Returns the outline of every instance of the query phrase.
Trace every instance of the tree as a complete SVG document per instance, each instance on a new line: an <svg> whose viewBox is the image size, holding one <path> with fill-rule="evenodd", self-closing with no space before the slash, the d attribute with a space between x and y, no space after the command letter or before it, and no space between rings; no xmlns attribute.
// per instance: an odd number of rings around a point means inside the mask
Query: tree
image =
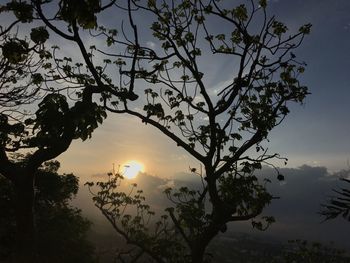
<svg viewBox="0 0 350 263"><path fill-rule="evenodd" d="M138 260L142 261L147 259L151 262L192 262L199 258L194 259L191 248L188 244L193 236L197 235L204 231L211 220L210 215L206 213L206 207L210 206L208 200L199 206L198 201L198 196L201 189L191 189L185 186L175 190L168 188L164 192L172 205L165 209L166 213L157 218L155 212L147 202L142 190L138 189L136 184L132 184L130 189L126 191L119 188L123 181L123 176L119 173L108 175L108 181L104 182L96 182L97 191L95 187L95 183L87 183L89 189L93 196L93 200L96 206L108 220L116 231L127 241L128 248L125 250L119 249L120 253L117 256L117 261L126 262L135 262ZM233 189L227 189L229 194L235 194L238 205L240 209L247 209L244 207L263 205L272 199L272 195L269 194L264 186L259 184L254 177L238 178ZM257 220L252 221L253 226L264 231L267 227ZM272 217L263 217L269 224L274 221ZM223 225L219 232L225 232L227 228ZM209 260L209 254L204 257ZM185 235L189 240L184 240Z"/></svg>
<svg viewBox="0 0 350 263"><path fill-rule="evenodd" d="M93 247L87 240L86 236L91 224L87 219L83 218L79 209L70 206L69 202L74 198L78 191L78 178L72 174L66 174L62 175L58 174L59 163L55 160L44 164L37 172L35 185L36 193L35 203L38 243L37 242L38 250L37 262L42 262L94 262ZM1 211L8 211L1 216L0 235L0 261L9 260L14 253L15 214L12 202L14 202L14 187L9 181L0 176L0 207Z"/></svg>
<svg viewBox="0 0 350 263"><path fill-rule="evenodd" d="M195 191L182 187L179 193L165 192L170 196L183 199L175 209L169 209L168 213L182 241L187 247L192 262L203 262L206 247L220 231L225 231L228 222L254 219L262 213L263 209L272 199L257 179L256 172L265 164L273 166L272 159L284 159L275 153L271 154L265 145L270 131L281 123L288 114L290 102L302 103L308 92L306 87L300 84L298 79L303 72L305 64L297 60L293 50L300 46L304 38L310 32L311 24L302 25L295 34L288 34L288 28L274 16L270 17L267 12L267 0L252 1L235 6L230 2L213 0L149 1L126 0L118 2L110 1L104 6L98 1L89 0L72 2L62 0L52 16L45 15L46 5L54 6L51 1L33 1L37 13L46 26L65 39L76 43L83 57L89 75L94 79L90 89L100 91L102 104L108 111L118 114L126 114L139 118L143 123L153 126L203 165L203 172L193 167L191 171L203 180L203 189ZM231 68L231 73L222 80L227 82L215 95L210 88L212 84L208 80L208 73L203 65L204 57L212 63L228 56L237 62ZM120 35L115 28L109 29L98 24L99 12L109 7L121 17L127 17L129 32L124 22ZM85 29L90 29L90 37L102 38L107 46L84 46ZM120 218L117 211L119 203L110 199L112 212L106 210L98 203L104 214L113 225L113 220ZM110 185L101 185L103 194L117 199L119 194L107 194L114 189L113 179ZM153 22L150 29L137 23L139 15L144 15ZM143 37L153 35L157 48L148 47ZM146 253L153 255L145 245L137 244ZM74 75L78 68L71 63L70 74ZM264 224L252 220L254 226L264 229ZM63 19L69 29L63 30L61 25ZM133 103L144 92L145 97ZM164 262L166 258L157 258L157 262ZM273 220L266 216L267 225ZM277 179L284 179L278 172ZM111 72L119 72L119 78ZM206 200L210 200L210 206L206 206ZM145 102L141 108L138 101ZM211 26L219 22L220 27Z"/></svg>
<svg viewBox="0 0 350 263"><path fill-rule="evenodd" d="M49 37L49 32L42 26L36 26L31 29L30 37L20 36L20 33L13 33L15 26L21 23L27 23L29 27L36 14L33 6L25 1L11 1L5 5L0 7L1 15L13 12L13 21L7 28L1 27L0 42L1 49L0 60L0 86L1 90L0 101L0 174L12 183L14 190L14 207L16 222L16 245L15 262L36 262L36 235L34 217L34 187L36 174L39 168L43 163L56 157L67 150L73 139L80 139L84 140L90 137L93 131L106 116L105 110L94 102L92 98L93 91L89 87L90 78L84 74L69 76L63 61L55 57L55 48L51 52L45 48L45 43ZM63 92L72 89L78 94L71 102ZM37 106L36 114L27 114L25 104L31 104L31 109ZM19 158L18 152L24 152L28 154L25 159Z"/></svg>

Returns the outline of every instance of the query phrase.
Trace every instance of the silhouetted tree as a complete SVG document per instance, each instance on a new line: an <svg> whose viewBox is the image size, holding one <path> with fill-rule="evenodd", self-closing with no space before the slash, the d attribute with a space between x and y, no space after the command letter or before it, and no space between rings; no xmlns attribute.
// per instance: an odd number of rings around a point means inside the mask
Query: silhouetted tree
<svg viewBox="0 0 350 263"><path fill-rule="evenodd" d="M36 252L35 226L33 209L35 192L34 191L35 176L39 167L46 161L53 159L68 149L73 139L87 139L98 125L106 116L104 109L91 100L93 92L89 88L90 79L83 74L71 76L67 75L68 71L62 66L64 59L60 60L54 56L56 48L50 52L44 46L49 36L49 32L42 26L31 28L30 37L21 36L22 30L14 28L21 23L30 23L35 17L35 11L32 5L25 1L11 1L6 5L0 5L0 15L14 21L6 27L2 24L0 35L0 132L0 174L12 183L14 190L14 206L17 238L16 245L17 249L15 262L35 262ZM64 92L74 88L79 95L70 103ZM17 152L28 153L25 159L18 158ZM28 114L27 110L35 111L32 109L37 109L34 114ZM27 103L31 103L30 107L26 107ZM64 87L59 84L63 81ZM12 11L14 17L10 16Z"/></svg>
<svg viewBox="0 0 350 263"><path fill-rule="evenodd" d="M204 172L192 167L192 171L203 178L203 189L199 191L189 189L185 187L176 192L169 189L165 192L176 206L166 210L176 230L169 231L164 227L160 233L172 234L177 233L176 237L183 240L173 243L174 247L181 246L180 254L185 251L180 260L173 246L168 246L169 250L160 248L159 244L169 244L161 237L157 242L158 232L144 237L143 216L133 216L120 214L119 194L113 193L114 183L108 184L95 198L96 204L116 229L141 249L141 253L146 253L158 262L203 262L206 247L217 234L226 230L226 223L251 219L254 227L265 229L266 225L255 219L271 201L272 197L258 181L254 172L275 158L280 158L278 154L269 154L264 144L270 131L283 121L288 112L288 102L302 102L307 93L307 88L299 84L298 77L304 70L304 64L297 61L292 51L300 45L304 37L310 30L310 25L303 25L296 34L287 34L288 28L274 17L267 17L266 1L249 1L249 5L237 5L215 1L151 1L143 2L129 0L124 7L128 9L130 25L133 33L133 43L128 42L126 52L121 55L101 50L102 54L119 58L121 76L128 85L136 85L139 89L143 88L146 98L144 107L139 110L128 102L118 99L105 99L106 108L111 112L128 114L138 117L145 123L153 126L203 164ZM227 81L215 94L209 81L204 63L209 60L211 64L225 56L231 56L237 63L232 66L231 74L220 81ZM133 11L144 12L155 19L150 29L156 41L156 48L143 46L141 38L145 31L135 21ZM149 212L129 196L123 201L129 205L136 203L137 210ZM270 217L263 217L268 225L274 220ZM112 37L111 43L120 44L122 41ZM221 27L213 27L210 23L218 23ZM283 175L278 174L278 179L283 179ZM133 58L129 63L125 57ZM206 200L210 200L210 206L206 205ZM170 258L168 253L175 256Z"/></svg>
<svg viewBox="0 0 350 263"><path fill-rule="evenodd" d="M38 254L37 258L37 262L94 262L93 247L86 239L87 233L90 227L90 223L87 219L83 218L79 209L72 207L69 203L75 196L78 191L78 178L71 174L66 174L62 175L58 174L59 163L52 161L46 163L37 171L35 185L36 194L35 199L35 214L37 227L36 234L38 238L37 247ZM0 217L0 261L5 260L9 261L14 252L15 229L14 194L14 187L9 181L0 176L0 211L7 211Z"/></svg>
<svg viewBox="0 0 350 263"><path fill-rule="evenodd" d="M47 27L66 40L76 44L84 60L88 75L94 80L89 83L89 89L101 94L100 98L107 111L138 117L143 123L153 126L202 164L203 172L192 167L192 172L202 178L203 188L196 192L185 187L174 193L170 188L166 193L176 204L175 209L168 209L168 214L176 230L176 238L180 238L190 262L203 262L205 250L212 239L221 231L225 231L227 223L244 220L252 220L253 226L262 229L266 227L263 223L254 219L262 213L264 207L271 201L272 197L258 181L254 172L264 164L271 165L273 159L284 159L275 153L269 153L265 143L271 130L282 122L289 112L289 102L302 102L309 91L298 82L299 75L303 73L305 64L297 60L292 51L300 46L304 38L310 31L311 25L302 25L296 33L290 34L287 27L275 17L267 14L267 0L253 1L236 6L232 3L215 0L145 1L130 0L120 1L59 1L59 6L53 1L31 0L37 14ZM133 240L142 240L144 231L141 218L120 214L118 197L121 193L112 193L116 184L113 179L107 185L100 184L102 192L96 196L97 205L119 233L130 242L130 235L136 234ZM219 82L226 82L215 92L208 76L212 71L207 67L226 57L232 58L231 72ZM119 35L114 22L112 30L98 24L99 13L109 7L114 15L128 19L128 27L125 22ZM172 261L170 256L159 257L157 253L166 252L157 246L151 251L146 242L137 242L137 246L142 249L140 253L146 253L159 262ZM74 64L67 60L65 66L66 72L73 76L80 72L82 64ZM100 45L85 46L87 36L105 40L106 46ZM138 22L142 15L152 22L150 29ZM151 34L155 39L155 47L146 44ZM133 103L142 93L146 94L139 101L145 104L140 107L139 102ZM264 217L268 226L274 220L269 217ZM123 233L114 222L119 223L125 228ZM130 200L128 194L123 200L129 204ZM206 206L206 200L210 200L210 205ZM62 28L62 21L68 26ZM283 179L282 175L278 174L278 179ZM98 203L107 199L107 203ZM129 230L129 224L135 225Z"/></svg>

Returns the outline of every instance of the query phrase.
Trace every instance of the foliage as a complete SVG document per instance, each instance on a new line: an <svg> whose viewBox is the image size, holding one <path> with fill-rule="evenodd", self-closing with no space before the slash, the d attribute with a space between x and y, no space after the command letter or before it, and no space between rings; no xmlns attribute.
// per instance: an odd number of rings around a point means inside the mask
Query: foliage
<svg viewBox="0 0 350 263"><path fill-rule="evenodd" d="M322 210L320 214L325 217L325 220L333 219L340 216L349 221L350 221L350 192L349 188L342 187L342 188L332 190L338 195L336 196L332 196L330 200L325 204L322 205ZM345 182L350 184L350 180L345 178L341 178L341 181Z"/></svg>
<svg viewBox="0 0 350 263"><path fill-rule="evenodd" d="M0 14L7 17L9 24L0 26L0 174L12 183L16 194L13 205L16 210L17 244L16 262L35 262L34 257L36 245L34 236L35 232L35 219L33 215L34 195L35 197L33 186L36 172L44 162L55 158L67 150L74 139L86 140L106 117L106 111L99 105L93 101L93 91L89 86L90 79L83 74L69 76L69 71L63 61L72 59L65 58L61 59L56 56L56 48L48 49L47 44L50 34L48 27L41 25L33 26L32 21L37 19L37 11L34 6L34 1L9 1L0 7ZM26 159L12 159L12 155L21 152L29 155ZM26 23L25 28L31 28L29 36L23 36L22 23ZM71 213L72 218L77 217Z"/></svg>
<svg viewBox="0 0 350 263"><path fill-rule="evenodd" d="M100 1L96 0L80 1L76 1L62 0L61 5L60 15L64 21L71 23L77 23L81 26L86 29L93 28L97 25L96 22L96 17L95 13L100 9Z"/></svg>
<svg viewBox="0 0 350 263"><path fill-rule="evenodd" d="M70 206L69 202L77 194L78 188L78 178L71 174L58 175L59 162L53 161L44 164L40 169L36 175L36 193L35 208L37 221L38 255L37 260L41 262L94 262L93 247L87 240L87 233L90 227L91 223L81 215L81 210ZM9 257L14 251L15 215L13 206L14 192L13 186L6 180L0 176L0 209L7 212L2 214L1 218L0 237L0 259L4 260Z"/></svg>
<svg viewBox="0 0 350 263"><path fill-rule="evenodd" d="M78 2L62 1L40 1L32 0L34 15L56 34L66 40L76 44L85 63L74 63L71 58L56 59L56 66L77 85L82 82L87 86L84 90L99 95L102 109L118 114L128 114L157 129L203 165L203 172L193 171L203 183L203 188L198 192L183 188L177 193L167 193L176 199L181 198L189 202L168 210L169 217L189 249L192 262L202 262L207 245L230 221L251 220L254 227L265 229L264 224L255 221L272 198L256 180L257 173L263 164L273 166L272 159L287 160L276 153L270 153L265 145L270 131L281 123L288 114L291 102L302 103L309 90L298 81L305 68L305 63L298 60L293 52L310 32L311 24L302 25L297 32L290 32L287 26L268 13L267 1L249 1L245 4L213 0L150 1L128 0L117 2L112 0L103 2L84 0ZM226 74L219 82L220 88L214 93L210 76L213 69L208 63L214 65L228 56L232 62ZM111 29L98 23L101 12L108 9L115 14L127 17L129 31L124 30L127 23L123 22L120 34L112 21ZM85 39L87 34L106 45L86 46ZM140 26L138 16L151 20L151 27ZM151 36L155 43L154 47L148 45L145 36ZM102 192L109 196L108 190L112 191L113 187L105 186ZM263 217L268 225L274 220L270 217ZM283 179L283 175L277 173L278 179ZM210 206L205 206L206 200L210 200ZM112 206L120 204L110 201ZM112 72L120 72L117 76ZM220 27L212 26L219 23ZM197 223L203 223L199 228Z"/></svg>
<svg viewBox="0 0 350 263"><path fill-rule="evenodd" d="M25 38L21 38L16 34L11 34L10 27L5 30L2 28L0 31L0 46L1 50L0 55L0 114L11 115L11 112L15 110L19 110L19 105L29 104L39 98L39 92L43 76L37 71L42 67L46 60L50 58L50 54L45 49L43 45L48 37L48 32L43 28L33 28L31 36L34 42L29 42L29 40ZM40 56L42 59L35 59L36 56ZM39 31L41 36L36 36ZM13 119L17 114L12 114ZM46 37L42 36L46 33Z"/></svg>
<svg viewBox="0 0 350 263"><path fill-rule="evenodd" d="M88 86L91 81L88 76L81 74L68 74L67 64L71 59L66 57L63 59L56 57L57 46L49 51L45 45L50 36L48 29L44 25L31 28L30 38L24 37L20 38L11 31L14 25L20 22L28 23L37 18L33 3L10 1L1 8L1 13L12 12L15 16L16 20L6 28L1 28L0 37L0 45L2 50L0 58L0 86L1 90L0 101L0 111L1 126L0 130L1 146L5 152L14 152L20 149L40 149L33 154L33 161L33 166L39 166L45 161L57 156L68 148L72 140L79 138L85 140L90 137L94 129L101 123L106 116L105 110L91 100L93 92ZM39 105L34 117L27 112L21 119L15 113L26 111L24 104L32 104L35 102ZM70 91L69 99L74 99L72 105L62 91ZM63 3L62 13L69 3ZM80 5L80 11L84 11Z"/></svg>

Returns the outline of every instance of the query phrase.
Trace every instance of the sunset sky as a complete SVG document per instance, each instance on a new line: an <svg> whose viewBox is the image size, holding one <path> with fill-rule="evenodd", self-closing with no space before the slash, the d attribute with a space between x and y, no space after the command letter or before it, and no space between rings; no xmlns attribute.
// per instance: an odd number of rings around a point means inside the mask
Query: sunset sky
<svg viewBox="0 0 350 263"><path fill-rule="evenodd" d="M289 104L290 113L281 125L272 130L265 145L269 147L269 153L279 153L290 160L285 167L283 160L275 162L286 179L280 183L276 177L276 171L268 167L256 172L259 178L269 178L273 182L266 187L272 194L281 198L272 202L261 215L274 215L277 221L268 231L262 233L251 229L250 222L231 223L230 231L246 232L266 238L270 236L286 240L300 238L325 242L334 241L341 247L350 250L349 235L344 229L348 228L349 223L341 218L321 223L323 219L320 215L321 204L325 203L334 189L340 186L339 177L350 177L350 11L350 0L269 0L268 12L270 16L274 15L290 29L290 33L297 32L300 26L308 23L312 24L311 34L305 37L303 44L294 52L298 59L307 63L306 71L299 80L302 85L308 86L310 93L302 105L294 103ZM57 158L61 163L61 172L73 173L79 177L81 185L88 181L106 179L105 173L119 169L124 172L124 165L129 165L129 171L125 173L125 177L134 177L139 170L142 174L132 180L126 180L126 185L136 182L148 195L147 200L157 209L163 209L170 204L162 193L165 187L179 187L185 185L195 188L200 186L201 181L189 175L189 167L199 168L200 164L163 134L150 125L146 125L134 117L109 113L104 123L94 131L92 138L85 141L74 140L68 150ZM237 68L237 61L228 56L222 56L214 62L207 53L202 52L200 69L204 73L209 95L214 97L233 77L232 69ZM84 215L94 222L95 229L104 228L108 223L94 206L87 188L82 186L73 204L82 209ZM79 51L72 43L57 37L51 32L49 45L58 45L62 56L72 57L74 61L83 61ZM113 26L118 29L125 16L106 11L98 20L100 25ZM148 28L154 20L142 13L137 13L134 18L140 28ZM142 44L157 50L160 46L156 39L141 32ZM140 99L132 104L133 108L143 109L144 87L136 85L135 92L140 95ZM99 46L105 45L105 39L88 38L85 34L84 44ZM231 6L233 2L244 2L245 0L227 0L220 2ZM213 29L224 30L219 23L209 24ZM111 78L118 78L119 72L110 72ZM2 15L0 25L8 18ZM204 117L197 122L207 121ZM97 55L93 58L102 61ZM28 29L23 32L28 35Z"/></svg>
<svg viewBox="0 0 350 263"><path fill-rule="evenodd" d="M14 183L19 244L36 239L35 221L41 205L32 204L41 195L38 171L33 171L41 157L52 158L51 153L67 148L72 138L84 137L102 121L103 111L109 108L124 114L107 112L107 117L87 140L75 139L67 150L56 158L61 164L60 174L73 174L79 178L72 194L64 203L93 223L87 238L97 245L96 255L103 255L109 248L116 260L118 251L122 254L121 238L127 237L127 245L146 246L146 251L133 250L141 260L153 249L157 259L170 259L161 253L163 243L173 245L164 234L186 244L194 260L210 240L228 239L231 245L240 241L231 234L244 234L267 244L299 239L334 245L350 253L348 214L343 213L334 219L325 212L338 194L350 185L343 178L350 179L350 0L268 0L267 15L264 22L264 1L253 7L253 18L242 22L237 8L230 13L243 24L247 23L248 36L237 28L236 36L229 17L221 17L205 7L203 12L208 13L203 26L196 10L192 10L198 23L198 29L191 21L181 32L184 42L176 36L182 21L174 19L162 34L150 26L156 19L151 12L132 7L133 19L129 19L127 5L134 1L118 0L103 11L76 1L72 14L65 16L63 2L70 8L73 2L45 1L41 9L48 20L34 18L30 23L16 24L10 36L50 48L49 64L40 64L27 78L40 87L33 102L16 105L11 114L38 117L35 121L24 121L26 127L21 136L11 134L5 144L14 139L33 136L38 138L20 141L19 155L7 154L16 165L8 165L0 171ZM0 32L11 23L14 17L3 5L5 1L0 1ZM36 42L32 29L46 24L42 21L53 23L45 26L50 35L46 42ZM251 9L250 3L260 0L216 0L221 7L230 9L244 3ZM61 103L44 104L52 93L64 95L50 97L67 99L65 106L54 108ZM33 150L36 146L44 153L17 163L20 157ZM273 223L267 231L258 231L260 218ZM107 42L109 29L119 30L114 43ZM224 46L226 39L232 47L228 53L212 47ZM4 61L12 63L3 44L0 48ZM288 27L288 33L279 34L278 20ZM9 53L13 61L22 52L13 52L13 43ZM30 87L25 81L16 76L13 82ZM135 73L134 90L128 94L133 73ZM156 234L142 235L143 225ZM152 36L166 34L169 39L162 41ZM303 26L310 23L312 27L309 35ZM121 224L122 230L111 227L110 223ZM279 126L273 128L284 116L289 109L289 113ZM132 27L134 22L137 26L137 42ZM36 243L32 242L31 254L34 258ZM304 85L310 93L300 105L305 93ZM128 97L133 92L139 96L136 100ZM92 10L97 11L97 28ZM175 43L173 47L163 49L170 42ZM55 201L47 202L56 210ZM33 61L39 57L39 53L33 53ZM122 56L126 62L122 65L118 61ZM304 36L301 46L293 49ZM153 4L140 0L141 5ZM303 73L303 61L308 65ZM44 81L40 81L40 74L45 75ZM162 220L151 227L157 218ZM24 177L16 177L19 170ZM21 229L21 223L30 227ZM206 165L203 170L199 159ZM18 203L28 197L28 202ZM118 241L110 241L117 235ZM171 216L166 220L163 214Z"/></svg>
<svg viewBox="0 0 350 263"><path fill-rule="evenodd" d="M301 47L295 52L299 58L308 64L307 70L300 81L308 86L311 93L307 98L302 106L295 104L291 105L291 113L280 126L271 132L269 146L270 152L278 152L289 159L287 167L298 167L304 164L312 166L324 166L331 171L347 168L347 161L350 157L350 124L349 120L350 106L349 100L350 96L350 0L297 0L293 1L281 0L270 0L269 5L269 13L274 14L292 30L297 28L301 25L309 22L313 24L311 34L305 40ZM87 179L91 175L111 170L113 162L116 166L122 165L129 160L135 160L143 164L145 172L162 177L172 178L179 174L187 172L189 166L200 165L187 156L185 152L155 129L142 123L137 119L127 116L110 115L102 126L94 132L92 139L84 142L75 141L68 151L59 157L63 170L67 172L73 172ZM231 61L224 60L209 68L213 85L212 90L219 88L229 78L224 70ZM149 45L158 45L151 40ZM103 17L102 22L110 17ZM141 16L138 21L143 22Z"/></svg>

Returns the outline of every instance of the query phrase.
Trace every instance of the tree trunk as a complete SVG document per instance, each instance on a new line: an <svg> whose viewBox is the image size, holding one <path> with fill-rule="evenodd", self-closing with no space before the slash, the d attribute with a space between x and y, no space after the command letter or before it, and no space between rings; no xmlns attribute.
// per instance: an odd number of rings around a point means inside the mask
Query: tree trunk
<svg viewBox="0 0 350 263"><path fill-rule="evenodd" d="M224 224L223 223L219 223L211 222L211 224L205 228L205 229L202 234L197 237L193 242L190 247L191 251L191 263L202 263L207 262L205 259L205 252L209 244L212 240L218 233Z"/></svg>
<svg viewBox="0 0 350 263"><path fill-rule="evenodd" d="M35 263L35 255L36 241L35 234L34 211L34 176L28 175L23 175L22 179L25 179L15 183L15 205L16 227L16 241L14 259L15 263Z"/></svg>
<svg viewBox="0 0 350 263"><path fill-rule="evenodd" d="M194 245L191 250L191 254L192 260L191 258L191 263L203 263L204 261L204 254L206 246L203 245L199 242L195 244Z"/></svg>

